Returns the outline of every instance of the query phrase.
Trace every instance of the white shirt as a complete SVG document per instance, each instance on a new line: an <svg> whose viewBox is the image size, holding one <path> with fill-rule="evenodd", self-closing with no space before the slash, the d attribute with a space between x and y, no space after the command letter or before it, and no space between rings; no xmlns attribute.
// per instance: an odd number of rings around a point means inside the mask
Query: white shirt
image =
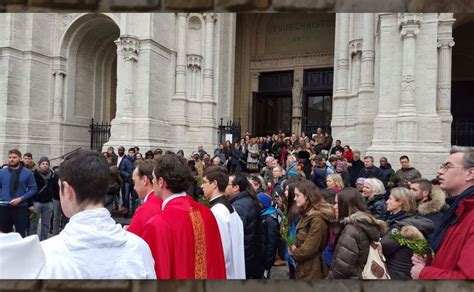
<svg viewBox="0 0 474 292"><path fill-rule="evenodd" d="M51 259L74 265L80 271L83 279L156 279L154 267L154 261L150 249L144 240L132 233L124 231L120 225L115 223L107 209L101 208L79 212L71 217L69 222L60 234L41 243L47 259ZM46 274L44 278L54 278Z"/></svg>
<svg viewBox="0 0 474 292"><path fill-rule="evenodd" d="M187 196L188 195L184 192L180 193L174 194L164 200L162 206L162 210L164 210L167 203L172 200L176 198L181 197Z"/></svg>
<svg viewBox="0 0 474 292"><path fill-rule="evenodd" d="M149 192L145 197L143 201L144 204L147 200L149 196L153 191L153 190Z"/></svg>
<svg viewBox="0 0 474 292"><path fill-rule="evenodd" d="M121 157L119 156L118 155L117 163L117 167L119 167L122 160L125 156L125 155Z"/></svg>
<svg viewBox="0 0 474 292"><path fill-rule="evenodd" d="M228 208L223 203L216 203L211 209L217 221L221 238L224 254L226 269L226 273L227 279L246 279L245 270L244 238L243 224L238 214L232 206L233 213L230 213ZM213 199L212 201L220 197L220 196Z"/></svg>

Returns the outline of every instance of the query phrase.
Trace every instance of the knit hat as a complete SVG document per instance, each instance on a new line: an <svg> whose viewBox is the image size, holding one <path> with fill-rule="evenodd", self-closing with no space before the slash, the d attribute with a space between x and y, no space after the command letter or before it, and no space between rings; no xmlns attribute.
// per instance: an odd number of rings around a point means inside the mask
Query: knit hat
<svg viewBox="0 0 474 292"><path fill-rule="evenodd" d="M47 161L49 165L50 163L49 159L45 156L44 156L40 158L38 162L38 165L41 165L41 163L46 161L46 163Z"/></svg>
<svg viewBox="0 0 474 292"><path fill-rule="evenodd" d="M304 150L300 151L298 153L298 158L303 159L309 159L310 157L310 153Z"/></svg>
<svg viewBox="0 0 474 292"><path fill-rule="evenodd" d="M261 202L265 209L271 207L272 202L272 198L268 195L264 193L260 193L257 195L257 199L260 203Z"/></svg>
<svg viewBox="0 0 474 292"><path fill-rule="evenodd" d="M336 163L336 169L340 169L344 171L346 167L345 163L341 161L340 161Z"/></svg>
<svg viewBox="0 0 474 292"><path fill-rule="evenodd" d="M362 177L359 177L358 179L357 177L356 184L364 184L365 180L366 179Z"/></svg>

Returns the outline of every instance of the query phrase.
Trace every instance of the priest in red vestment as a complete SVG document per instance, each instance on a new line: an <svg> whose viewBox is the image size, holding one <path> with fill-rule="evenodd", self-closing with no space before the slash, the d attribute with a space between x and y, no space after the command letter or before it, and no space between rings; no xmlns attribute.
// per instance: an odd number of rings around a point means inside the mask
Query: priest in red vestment
<svg viewBox="0 0 474 292"><path fill-rule="evenodd" d="M126 230L135 234L141 237L146 223L149 219L161 212L162 204L163 200L155 195L153 189L153 178L154 160L146 160L144 161L139 161L133 172L132 178L134 183L134 188L137 193L138 197L144 201L143 205L136 210L130 224Z"/></svg>
<svg viewBox="0 0 474 292"><path fill-rule="evenodd" d="M226 279L225 263L221 238L216 220L210 209L196 202L185 193L192 179L191 172L185 160L171 153L160 157L155 166L153 176L153 185L155 193L163 199L162 212L151 219L146 223L142 237L149 245L155 261L155 270L158 279Z"/></svg>

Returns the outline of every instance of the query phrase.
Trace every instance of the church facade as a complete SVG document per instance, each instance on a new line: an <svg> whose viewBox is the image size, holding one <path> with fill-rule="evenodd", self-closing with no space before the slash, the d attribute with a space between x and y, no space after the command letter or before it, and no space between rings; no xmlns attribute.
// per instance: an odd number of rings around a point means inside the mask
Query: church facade
<svg viewBox="0 0 474 292"><path fill-rule="evenodd" d="M333 136L365 154L371 154L377 159L383 155L396 165L401 154L406 154L423 174L432 177L453 143L458 144L458 132L464 135L472 124L473 55L474 46L469 36L474 29L474 16L466 14L436 13L243 14L217 13L108 13L100 14L0 13L0 154L14 147L40 155L55 157L77 148L90 146L90 121L111 122L111 137L104 146L137 146L146 150L157 147L173 150L183 149L187 153L202 143L207 150L215 148L219 138L217 128L219 121L239 120L243 131L263 135L279 131L312 134L318 126L330 130ZM461 143L470 143L465 136Z"/></svg>

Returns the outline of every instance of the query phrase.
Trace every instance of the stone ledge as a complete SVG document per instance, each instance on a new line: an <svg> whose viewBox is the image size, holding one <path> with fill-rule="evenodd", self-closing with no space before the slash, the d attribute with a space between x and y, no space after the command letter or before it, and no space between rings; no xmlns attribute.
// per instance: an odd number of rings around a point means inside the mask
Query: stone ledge
<svg viewBox="0 0 474 292"><path fill-rule="evenodd" d="M188 11L192 10L195 11L212 10L213 8L213 1L211 0L162 0L164 1L163 6L166 10L177 11Z"/></svg>
<svg viewBox="0 0 474 292"><path fill-rule="evenodd" d="M109 7L113 10L121 11L119 10L130 11L134 10L137 11L145 11L156 10L160 9L161 5L161 1L159 0L136 0L132 1L128 0L113 0Z"/></svg>

